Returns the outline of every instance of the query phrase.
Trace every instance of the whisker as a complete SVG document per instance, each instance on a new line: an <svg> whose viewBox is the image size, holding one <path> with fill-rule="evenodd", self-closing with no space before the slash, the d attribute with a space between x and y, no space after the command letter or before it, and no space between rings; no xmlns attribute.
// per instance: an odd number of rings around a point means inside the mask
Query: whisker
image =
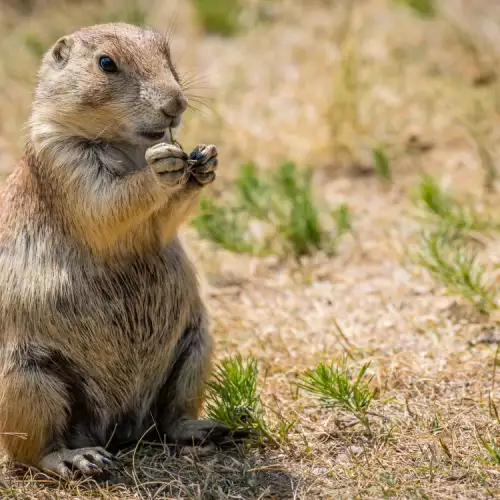
<svg viewBox="0 0 500 500"><path fill-rule="evenodd" d="M202 111L198 108L190 104L188 104L188 109L193 110L191 111L197 112L201 114L202 114Z"/></svg>
<svg viewBox="0 0 500 500"><path fill-rule="evenodd" d="M185 95L188 99L193 98L191 99L207 100L211 100L209 101L215 100L215 98L210 96L205 96L201 95L191 94L185 93Z"/></svg>
<svg viewBox="0 0 500 500"><path fill-rule="evenodd" d="M208 109L214 113L216 113L215 109L210 105L202 101L196 100L197 99L192 99L192 101L199 105L200 105Z"/></svg>
<svg viewBox="0 0 500 500"><path fill-rule="evenodd" d="M183 88L194 87L207 87L209 88L214 86L210 84L209 83L208 79L200 79L190 78L185 80L181 80L181 81Z"/></svg>
<svg viewBox="0 0 500 500"><path fill-rule="evenodd" d="M194 90L209 91L213 91L216 89L213 87L206 86L204 87L190 87L182 88L183 92L185 92L189 90Z"/></svg>
<svg viewBox="0 0 500 500"><path fill-rule="evenodd" d="M183 85L195 83L203 83L208 81L208 77L204 76L196 75L196 74L188 76L184 74L181 79Z"/></svg>
<svg viewBox="0 0 500 500"><path fill-rule="evenodd" d="M188 108L195 113L199 114L201 117L205 118L209 118L211 115L203 110L197 107L192 105L188 105ZM214 116L219 116L215 111L211 110Z"/></svg>
<svg viewBox="0 0 500 500"><path fill-rule="evenodd" d="M179 2L177 2L176 7L175 5L174 11L166 29L165 36L169 45L174 32L174 30L176 26L179 9Z"/></svg>
<svg viewBox="0 0 500 500"><path fill-rule="evenodd" d="M208 82L208 78L205 74L200 76L200 73L195 73L191 75L188 73L184 73L181 77L181 87L184 89L191 88Z"/></svg>
<svg viewBox="0 0 500 500"><path fill-rule="evenodd" d="M202 89L210 90L214 90L215 87L212 85L202 85L195 82L190 82L187 84L182 84L181 88L184 91L193 89L198 90L204 90Z"/></svg>
<svg viewBox="0 0 500 500"><path fill-rule="evenodd" d="M192 71L187 71L182 73L182 78L184 81L184 78L188 77L188 79L192 79L199 78L200 80L204 80L207 79L207 75L199 71L195 71L191 72Z"/></svg>

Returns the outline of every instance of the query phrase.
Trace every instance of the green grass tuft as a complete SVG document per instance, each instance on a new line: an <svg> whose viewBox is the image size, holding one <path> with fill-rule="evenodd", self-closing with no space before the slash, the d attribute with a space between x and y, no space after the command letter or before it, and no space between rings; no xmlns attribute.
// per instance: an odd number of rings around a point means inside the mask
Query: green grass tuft
<svg viewBox="0 0 500 500"><path fill-rule="evenodd" d="M463 296L481 313L486 314L493 310L498 308L497 297L497 291L493 284L485 278L486 268L478 262L477 252L470 243L465 240L459 233L448 228L442 228L432 232L423 234L420 241L420 246L414 255L415 261L428 270L431 274L445 285L451 293Z"/></svg>
<svg viewBox="0 0 500 500"><path fill-rule="evenodd" d="M436 0L394 0L399 4L404 5L420 16L430 18L435 17L437 13Z"/></svg>
<svg viewBox="0 0 500 500"><path fill-rule="evenodd" d="M486 452L488 458L488 462L496 465L500 465L500 441L494 438L492 439L486 439L480 435L478 435L479 440L482 446Z"/></svg>
<svg viewBox="0 0 500 500"><path fill-rule="evenodd" d="M418 188L418 196L428 211L444 219L455 218L454 212L455 202L451 197L442 190L434 178L430 176L424 176Z"/></svg>
<svg viewBox="0 0 500 500"><path fill-rule="evenodd" d="M258 219L266 220L277 228L278 232L291 246L293 253L298 256L309 254L315 250L322 248L327 236L321 227L319 220L319 212L313 199L312 186L312 171L308 169L298 169L293 162L284 162L273 175L264 178L254 164L247 164L242 166L239 177L236 184L240 200L245 210L252 216Z"/></svg>
<svg viewBox="0 0 500 500"><path fill-rule="evenodd" d="M310 254L317 250L322 249L329 252L334 250L339 238L351 228L351 215L346 204L333 213L336 225L336 235L332 236L322 225L321 214L312 189L312 169L299 169L293 162L285 162L276 171L264 173L251 163L242 165L236 183L236 200L221 207L216 201L202 200L202 214L195 218L195 226L202 237L209 239L233 251L260 253L278 249L299 257ZM268 231L267 237L261 242L252 241L246 236L251 219L264 222Z"/></svg>
<svg viewBox="0 0 500 500"><path fill-rule="evenodd" d="M256 359L249 358L245 364L240 355L220 361L214 372L214 380L208 383L209 398L206 407L207 415L212 419L226 425L232 429L252 427L255 421L259 419L259 415L261 411L259 398L257 394L257 382L258 368Z"/></svg>
<svg viewBox="0 0 500 500"><path fill-rule="evenodd" d="M310 254L315 250L323 248L327 238L326 233L322 230L319 218L319 212L313 199L312 188L312 172L309 168L299 172L294 163L286 162L281 165L275 177L275 185L283 203L283 207L277 215L279 220L278 227L280 232L291 245L295 254L299 256Z"/></svg>
<svg viewBox="0 0 500 500"><path fill-rule="evenodd" d="M274 444L278 442L271 432L265 419L262 405L257 389L258 364L254 358L248 358L244 363L242 356L238 355L232 358L226 358L214 369L213 380L207 383L208 389L208 397L206 405L206 412L208 417L213 420L224 424L233 430L246 430L251 431L257 436ZM286 422L281 424L279 431L286 435L292 426L285 428Z"/></svg>
<svg viewBox="0 0 500 500"><path fill-rule="evenodd" d="M337 239L346 233L353 231L352 216L349 206L345 202L338 207L338 208L333 211L333 216L335 223L336 227Z"/></svg>
<svg viewBox="0 0 500 500"><path fill-rule="evenodd" d="M373 149L374 172L376 176L382 181L386 183L392 183L392 172L389 159L386 153L381 147Z"/></svg>
<svg viewBox="0 0 500 500"><path fill-rule="evenodd" d="M249 163L241 166L239 176L236 182L236 188L242 204L248 214L259 219L268 219L272 210L272 194L270 185L263 180L255 164Z"/></svg>
<svg viewBox="0 0 500 500"><path fill-rule="evenodd" d="M229 250L240 253L252 253L256 252L256 246L254 242L246 236L246 230L247 228L238 211L231 207L225 207L218 204L213 200L204 198L200 201L200 214L194 218L193 223L201 237L212 241Z"/></svg>
<svg viewBox="0 0 500 500"><path fill-rule="evenodd" d="M369 387L373 377L366 376L366 372L369 366L369 363L363 365L355 378L352 377L347 365L347 358L345 358L340 366L326 365L322 363L313 369L308 369L302 377L297 386L316 396L320 399L327 408L338 408L353 415L363 424L371 435L371 430L367 412L376 392Z"/></svg>
<svg viewBox="0 0 500 500"><path fill-rule="evenodd" d="M417 203L421 206L428 212L436 217L442 225L448 226L460 231L486 231L500 228L500 223L478 213L473 206L461 203L442 189L434 178L430 176L424 176L417 189L416 195Z"/></svg>
<svg viewBox="0 0 500 500"><path fill-rule="evenodd" d="M227 36L233 35L239 30L238 21L240 7L239 0L192 0L198 19L206 32Z"/></svg>

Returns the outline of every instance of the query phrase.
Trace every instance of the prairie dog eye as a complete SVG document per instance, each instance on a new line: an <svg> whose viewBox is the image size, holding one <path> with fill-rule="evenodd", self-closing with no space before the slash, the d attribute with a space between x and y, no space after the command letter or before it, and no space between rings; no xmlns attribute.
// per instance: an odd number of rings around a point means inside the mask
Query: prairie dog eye
<svg viewBox="0 0 500 500"><path fill-rule="evenodd" d="M99 65L102 71L106 72L113 73L118 71L118 68L115 62L108 56L101 56L99 59Z"/></svg>

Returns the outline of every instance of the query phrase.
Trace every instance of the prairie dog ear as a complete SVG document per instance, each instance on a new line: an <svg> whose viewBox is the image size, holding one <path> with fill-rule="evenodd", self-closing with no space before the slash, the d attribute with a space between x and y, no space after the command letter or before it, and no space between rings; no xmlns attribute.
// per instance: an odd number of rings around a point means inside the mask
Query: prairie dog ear
<svg viewBox="0 0 500 500"><path fill-rule="evenodd" d="M57 41L51 50L52 57L57 64L61 66L65 65L69 59L72 47L74 43L72 36L64 36Z"/></svg>

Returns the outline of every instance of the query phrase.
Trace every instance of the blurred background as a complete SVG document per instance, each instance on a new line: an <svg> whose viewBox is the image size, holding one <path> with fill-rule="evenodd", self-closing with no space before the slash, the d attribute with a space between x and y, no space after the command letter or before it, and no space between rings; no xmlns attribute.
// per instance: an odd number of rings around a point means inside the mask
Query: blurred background
<svg viewBox="0 0 500 500"><path fill-rule="evenodd" d="M27 118L37 69L42 55L57 38L84 25L118 20L141 25L151 25L171 36L174 59L193 96L193 107L178 138L189 146L199 142L213 142L219 146L224 166L222 175L229 175L239 163L251 160L268 167L286 158L330 171L345 167L363 172L373 167L373 150L382 147L398 171L413 168L420 154L429 153L424 163L439 163L440 171L458 162L486 165L496 158L498 123L497 75L500 43L500 3L492 0L229 0L2 0L0 16L0 149L2 174L9 171L23 147L22 127Z"/></svg>
<svg viewBox="0 0 500 500"><path fill-rule="evenodd" d="M281 254L308 254L323 246L321 231L341 233L349 226L347 203L360 214L371 212L363 190L373 193L373 178L393 187L374 202L388 204L398 211L405 202L401 196L425 173L438 174L444 186L464 187L486 201L484 194L494 191L497 177L499 121L500 3L495 0L137 0L2 0L0 16L0 177L9 174L22 150L26 123L38 66L43 53L60 37L82 26L117 20L154 27L170 36L174 60L191 103L177 138L188 151L198 143L215 143L222 157L218 181L206 192L226 201L237 180L260 198L246 201L260 206L275 227L283 217L307 220L310 227L281 228L279 232L302 232L294 243ZM198 233L226 248L255 254L269 245L274 233L261 221L241 221L241 212L233 203L229 209L204 200L202 209L213 216L197 222ZM288 160L295 166L283 170L281 177L297 176L297 169L312 168L301 187L315 186L301 210L292 215L290 206L281 210L265 205L266 185L257 190L259 170L276 170ZM312 198L324 200L327 216L305 214ZM276 179L267 184L278 205L291 203L278 195ZM262 241L249 243L252 234Z"/></svg>

